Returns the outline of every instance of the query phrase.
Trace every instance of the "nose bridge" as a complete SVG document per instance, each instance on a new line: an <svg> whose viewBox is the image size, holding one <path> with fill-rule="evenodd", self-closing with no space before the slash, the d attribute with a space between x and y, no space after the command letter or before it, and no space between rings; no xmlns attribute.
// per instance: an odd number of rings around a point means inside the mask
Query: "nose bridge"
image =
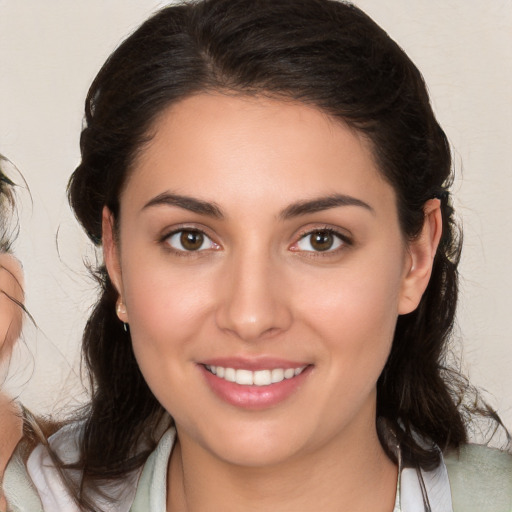
<svg viewBox="0 0 512 512"><path fill-rule="evenodd" d="M281 289L279 266L277 260L270 255L269 250L257 244L248 244L233 253L227 263L225 287L217 313L217 319L219 327L232 332L245 341L257 340L287 328L291 319L291 314Z"/></svg>

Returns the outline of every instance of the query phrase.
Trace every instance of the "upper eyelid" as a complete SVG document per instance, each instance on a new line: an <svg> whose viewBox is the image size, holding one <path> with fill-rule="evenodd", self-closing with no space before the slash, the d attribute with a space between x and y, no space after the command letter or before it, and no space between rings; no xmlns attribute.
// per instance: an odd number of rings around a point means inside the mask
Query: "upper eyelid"
<svg viewBox="0 0 512 512"><path fill-rule="evenodd" d="M323 231L327 231L339 236L342 240L347 241L352 241L353 235L347 230L339 227L335 227L330 225L322 225L318 226L306 227L298 231L295 242L303 238L316 232Z"/></svg>
<svg viewBox="0 0 512 512"><path fill-rule="evenodd" d="M165 228L161 230L158 239L162 241L168 238L173 235L182 231L194 231L199 232L213 240L215 237L211 233L209 229L205 226L195 224L193 225L186 223L185 224L172 226Z"/></svg>

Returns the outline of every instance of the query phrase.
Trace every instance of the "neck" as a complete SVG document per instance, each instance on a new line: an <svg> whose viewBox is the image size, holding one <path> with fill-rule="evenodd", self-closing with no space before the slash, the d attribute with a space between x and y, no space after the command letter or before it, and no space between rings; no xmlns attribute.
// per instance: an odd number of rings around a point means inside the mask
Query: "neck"
<svg viewBox="0 0 512 512"><path fill-rule="evenodd" d="M386 512L393 511L398 469L386 456L379 442L374 423L364 432L358 432L354 435L343 436L310 453L304 454L291 461L270 467L240 467L204 455L199 459L187 443L177 443L169 467L169 477L168 512L197 512L207 510L222 510L226 512L245 510L253 512L276 510L284 512L302 510L321 510L325 512L337 512L341 510ZM362 492L370 488L372 492Z"/></svg>

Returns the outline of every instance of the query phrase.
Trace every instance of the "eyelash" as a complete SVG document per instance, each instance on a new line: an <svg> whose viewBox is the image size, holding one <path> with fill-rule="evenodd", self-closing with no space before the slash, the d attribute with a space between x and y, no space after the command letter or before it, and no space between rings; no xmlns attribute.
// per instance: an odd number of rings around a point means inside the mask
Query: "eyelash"
<svg viewBox="0 0 512 512"><path fill-rule="evenodd" d="M353 245L353 240L345 234L329 226L323 226L305 231L300 234L298 240L293 243L290 247L291 251L305 254L309 257L326 257L331 256ZM158 240L169 251L180 256L188 256L195 253L198 254L211 250L216 250L220 249L220 245L213 241L211 237L203 230L198 228L184 226L167 233ZM314 250L300 249L299 244L303 241L316 234L325 234L334 237L334 245L337 239L338 244L334 249L328 248L325 250ZM201 245L196 250L178 249L172 246L170 242L171 238L184 233L197 234L203 237ZM211 247L205 248L201 248L209 240Z"/></svg>
<svg viewBox="0 0 512 512"><path fill-rule="evenodd" d="M316 258L319 257L327 257L335 255L349 247L353 246L353 241L351 237L329 226L323 226L307 230L300 234L299 239L292 245L290 249L295 252L303 253L310 257ZM319 250L302 250L299 248L294 248L302 241L306 240L307 238L320 233L329 235L335 238L339 243L339 245L333 249L329 248L323 251Z"/></svg>
<svg viewBox="0 0 512 512"><path fill-rule="evenodd" d="M182 227L175 229L161 237L159 241L165 248L167 250L179 256L189 256L192 254L200 254L210 250L218 250L220 247L204 230L193 227L182 226ZM177 235L183 236L184 233L200 235L203 237L201 246L197 250L178 249L172 246L170 240ZM205 249L200 248L209 240L211 246Z"/></svg>

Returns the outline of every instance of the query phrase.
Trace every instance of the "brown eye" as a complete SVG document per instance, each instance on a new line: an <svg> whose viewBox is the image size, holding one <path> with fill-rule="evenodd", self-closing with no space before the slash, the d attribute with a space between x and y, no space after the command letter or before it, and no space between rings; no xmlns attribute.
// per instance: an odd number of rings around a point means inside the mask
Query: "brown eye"
<svg viewBox="0 0 512 512"><path fill-rule="evenodd" d="M201 231L192 229L183 229L173 233L165 239L165 242L175 250L181 252L188 252L201 251L211 249L217 249L218 245L213 242L208 236Z"/></svg>
<svg viewBox="0 0 512 512"><path fill-rule="evenodd" d="M334 251L346 243L342 236L331 230L326 229L324 230L319 230L313 231L303 236L297 243L297 249L306 252L321 252Z"/></svg>
<svg viewBox="0 0 512 512"><path fill-rule="evenodd" d="M180 240L181 244L185 250L191 251L195 251L201 248L204 241L204 237L202 233L197 231L182 231L181 233Z"/></svg>
<svg viewBox="0 0 512 512"><path fill-rule="evenodd" d="M332 232L324 231L319 231L311 234L311 246L317 251L325 251L331 249L334 243L334 237Z"/></svg>

